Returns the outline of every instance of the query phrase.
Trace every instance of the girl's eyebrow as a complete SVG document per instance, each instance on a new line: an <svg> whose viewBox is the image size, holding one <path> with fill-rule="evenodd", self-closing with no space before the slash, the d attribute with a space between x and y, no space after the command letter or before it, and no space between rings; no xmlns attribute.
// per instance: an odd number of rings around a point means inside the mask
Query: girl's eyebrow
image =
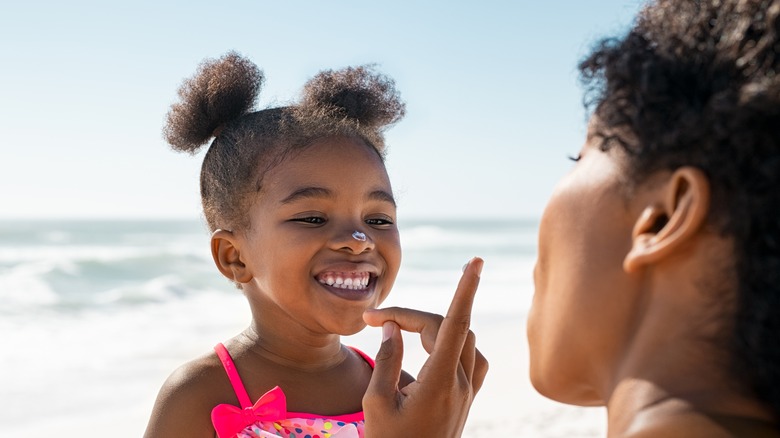
<svg viewBox="0 0 780 438"><path fill-rule="evenodd" d="M326 198L334 196L333 192L327 188L310 186L311 187L303 187L295 190L289 195L280 201L281 204L289 204L302 199L317 198ZM394 198L391 194L384 190L378 189L367 194L366 199L371 200L386 202L396 208L396 203Z"/></svg>
<svg viewBox="0 0 780 438"><path fill-rule="evenodd" d="M332 197L333 195L332 191L328 189L320 187L304 187L295 190L289 195L285 198L280 201L283 204L288 204L296 201L301 199L312 198L323 198Z"/></svg>
<svg viewBox="0 0 780 438"><path fill-rule="evenodd" d="M397 206L394 198L391 194L384 190L374 190L368 194L367 199L372 200L380 201L390 203L393 207Z"/></svg>

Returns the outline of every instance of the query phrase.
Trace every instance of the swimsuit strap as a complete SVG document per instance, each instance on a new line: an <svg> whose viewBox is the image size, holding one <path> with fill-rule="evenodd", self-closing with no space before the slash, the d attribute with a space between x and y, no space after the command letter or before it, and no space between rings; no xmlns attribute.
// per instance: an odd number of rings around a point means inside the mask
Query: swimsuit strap
<svg viewBox="0 0 780 438"><path fill-rule="evenodd" d="M354 347L350 346L347 348L349 348L355 352L365 360L370 366L373 370L375 367L375 360L369 356L364 352Z"/></svg>
<svg viewBox="0 0 780 438"><path fill-rule="evenodd" d="M242 382L232 359L226 348L222 343L219 343L213 348L221 361L236 395L242 408L247 408L253 406L246 390Z"/></svg>

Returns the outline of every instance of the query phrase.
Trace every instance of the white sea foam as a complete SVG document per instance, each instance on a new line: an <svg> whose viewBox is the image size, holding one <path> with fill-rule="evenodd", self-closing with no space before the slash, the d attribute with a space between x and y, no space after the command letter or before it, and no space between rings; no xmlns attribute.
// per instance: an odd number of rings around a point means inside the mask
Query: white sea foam
<svg viewBox="0 0 780 438"><path fill-rule="evenodd" d="M200 292L189 287L178 275L172 274L153 278L140 284L136 284L124 286L120 286L109 289L96 298L96 302L100 304L129 304L147 302L163 302L178 298L182 298Z"/></svg>
<svg viewBox="0 0 780 438"><path fill-rule="evenodd" d="M56 246L6 247L0 246L0 264L5 264L34 261L85 261L116 262L132 258L138 258L166 254L174 256L191 256L205 258L208 253L204 251L204 247L195 247L191 245L171 245L164 247L97 245L84 245L62 246Z"/></svg>
<svg viewBox="0 0 780 438"><path fill-rule="evenodd" d="M17 309L29 309L38 306L55 304L58 300L57 294L41 276L52 269L52 263L32 263L12 267L4 271L0 271L0 300L3 304L3 308L6 312Z"/></svg>

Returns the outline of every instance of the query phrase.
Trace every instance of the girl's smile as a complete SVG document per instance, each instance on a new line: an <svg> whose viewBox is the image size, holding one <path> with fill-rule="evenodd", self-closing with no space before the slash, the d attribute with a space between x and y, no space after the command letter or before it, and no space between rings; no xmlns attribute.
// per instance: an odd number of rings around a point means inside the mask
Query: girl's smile
<svg viewBox="0 0 780 438"><path fill-rule="evenodd" d="M329 272L321 275L318 278L321 284L327 285L335 288L357 290L363 291L367 289L370 277L370 275L366 272Z"/></svg>
<svg viewBox="0 0 780 438"><path fill-rule="evenodd" d="M376 282L371 282L372 278L377 278L377 270L372 267L352 266L334 266L316 276L317 281L326 288L330 292L347 299L351 299L360 300L368 298L373 291L373 287Z"/></svg>

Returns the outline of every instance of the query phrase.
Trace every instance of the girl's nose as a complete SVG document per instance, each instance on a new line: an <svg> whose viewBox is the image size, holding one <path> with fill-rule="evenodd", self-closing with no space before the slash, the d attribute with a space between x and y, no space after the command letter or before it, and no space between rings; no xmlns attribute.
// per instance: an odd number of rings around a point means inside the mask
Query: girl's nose
<svg viewBox="0 0 780 438"><path fill-rule="evenodd" d="M354 254L359 254L374 248L374 242L369 233L359 230L347 230L339 232L338 236L334 236L333 243L334 249L348 251Z"/></svg>

